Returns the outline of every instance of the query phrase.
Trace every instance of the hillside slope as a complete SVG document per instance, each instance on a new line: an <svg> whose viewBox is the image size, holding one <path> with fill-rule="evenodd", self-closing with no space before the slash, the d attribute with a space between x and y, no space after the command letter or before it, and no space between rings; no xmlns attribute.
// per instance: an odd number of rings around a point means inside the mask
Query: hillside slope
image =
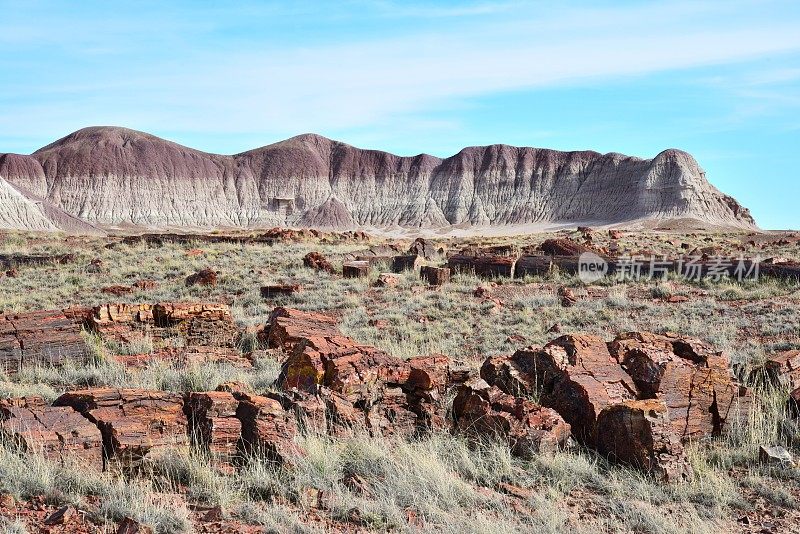
<svg viewBox="0 0 800 534"><path fill-rule="evenodd" d="M746 209L711 185L691 154L669 149L648 160L611 153L605 155L590 151L570 152L499 145L466 148L445 160L425 154L406 158L380 151L365 150L309 133L231 157L205 153L137 131L114 127L93 127L77 131L27 156L0 155L0 174L10 182L42 198L65 212L94 224L176 227L241 227L288 226L404 228L433 228L519 225L545 223L583 223L608 224L645 219L694 218L710 224L753 228L754 222Z"/></svg>

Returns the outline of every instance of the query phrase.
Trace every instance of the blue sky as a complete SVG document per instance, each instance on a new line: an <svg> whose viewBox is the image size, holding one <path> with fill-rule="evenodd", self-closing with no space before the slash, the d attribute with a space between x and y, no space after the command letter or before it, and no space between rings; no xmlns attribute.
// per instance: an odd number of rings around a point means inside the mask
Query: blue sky
<svg viewBox="0 0 800 534"><path fill-rule="evenodd" d="M0 152L28 153L72 131L88 125L119 125L147 131L193 147L219 153L236 153L300 133L315 132L359 146L409 155L424 152L447 157L464 146L496 143L626 153L648 158L671 146L692 152L717 187L742 201L763 228L800 228L800 185L795 167L800 148L800 1L731 1L437 2L346 1L340 2L240 2L230 6L217 2L49 2L0 0Z"/></svg>

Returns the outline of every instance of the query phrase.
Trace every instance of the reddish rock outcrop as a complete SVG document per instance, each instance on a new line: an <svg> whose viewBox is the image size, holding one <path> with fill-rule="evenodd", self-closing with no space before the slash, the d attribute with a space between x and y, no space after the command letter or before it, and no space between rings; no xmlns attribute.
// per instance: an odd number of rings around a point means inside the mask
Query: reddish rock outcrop
<svg viewBox="0 0 800 534"><path fill-rule="evenodd" d="M336 272L332 265L321 253L313 251L305 255L303 259L303 262L305 266L312 269L326 272L332 274Z"/></svg>
<svg viewBox="0 0 800 534"><path fill-rule="evenodd" d="M732 377L729 358L699 340L670 335L633 332L620 335L609 344L610 351L632 377L640 392L639 398L658 398L665 402L675 431L684 441L720 434L726 425L735 420L741 422L747 419L751 402L749 391L736 383Z"/></svg>
<svg viewBox="0 0 800 534"><path fill-rule="evenodd" d="M607 456L610 460L630 465L651 473L659 479L669 483L692 478L692 471L679 436L675 433L670 420L666 404L661 400L649 399L647 400L628 401L604 408L597 417L597 447L599 452Z"/></svg>
<svg viewBox="0 0 800 534"><path fill-rule="evenodd" d="M292 352L296 344L308 339L315 339L318 345L326 339L333 340L344 337L339 330L336 319L327 315L314 312L306 312L289 308L279 307L274 309L266 326L263 331L259 333L259 340L266 346L272 348L282 348L288 352Z"/></svg>
<svg viewBox="0 0 800 534"><path fill-rule="evenodd" d="M49 406L40 398L34 397L0 400L0 434L26 451L39 453L53 461L77 463L85 467L102 470L103 466L102 436L96 425L71 408Z"/></svg>
<svg viewBox="0 0 800 534"><path fill-rule="evenodd" d="M242 435L242 452L245 457L249 455L263 455L276 462L281 463L289 461L301 452L295 443L294 438L298 430L294 413L286 410L278 400L258 395L241 394L236 416L241 421Z"/></svg>
<svg viewBox="0 0 800 534"><path fill-rule="evenodd" d="M177 394L161 391L130 389L99 388L66 392L54 402L54 406L66 406L78 411L97 425L102 433L104 446L108 456L120 461L124 466L133 465L149 454L161 452L168 449L183 446L188 443L187 424L182 397Z"/></svg>
<svg viewBox="0 0 800 534"><path fill-rule="evenodd" d="M194 444L209 455L217 468L227 472L232 471L238 451L242 428L241 422L237 417L239 402L230 392L213 392L193 393L189 394L186 401L186 413L188 420L191 438Z"/></svg>
<svg viewBox="0 0 800 534"><path fill-rule="evenodd" d="M82 330L91 310L85 308L74 308L62 310L40 311L17 314L0 315L0 369L9 374L14 374L23 366L46 365L60 365L67 360L79 363L85 362L90 353L82 336Z"/></svg>
<svg viewBox="0 0 800 534"><path fill-rule="evenodd" d="M612 357L604 341L596 336L586 335L569 335L560 337L546 345L544 349L520 351L513 359L532 372L536 382L541 388L541 401L543 405L554 409L571 425L573 434L578 440L592 446L595 440L595 426L598 414L605 407L636 398L636 388L633 381Z"/></svg>
<svg viewBox="0 0 800 534"><path fill-rule="evenodd" d="M537 453L553 451L565 445L570 434L570 426L554 410L540 406L531 401L504 393L499 388L490 386L479 379L460 386L453 403L454 430L478 441L492 439L499 439L507 442L515 455L529 457Z"/></svg>

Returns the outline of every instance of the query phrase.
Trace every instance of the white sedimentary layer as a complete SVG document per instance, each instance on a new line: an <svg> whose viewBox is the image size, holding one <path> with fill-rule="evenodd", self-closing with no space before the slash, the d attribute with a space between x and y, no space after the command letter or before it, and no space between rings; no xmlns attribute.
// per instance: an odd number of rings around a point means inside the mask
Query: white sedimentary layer
<svg viewBox="0 0 800 534"><path fill-rule="evenodd" d="M712 186L692 156L677 150L666 150L651 160L586 151L568 152L497 145L467 148L444 160L428 155L401 157L379 151L363 150L316 135L305 135L233 156L207 154L139 132L120 128L97 127L80 130L30 155L0 158L0 170L13 183L30 190L66 212L95 224L186 227L258 227L282 225L345 228L364 226L379 228L441 228L453 226L490 226L593 221L607 224L646 219L691 218L718 225L751 227L755 225L747 210Z"/></svg>

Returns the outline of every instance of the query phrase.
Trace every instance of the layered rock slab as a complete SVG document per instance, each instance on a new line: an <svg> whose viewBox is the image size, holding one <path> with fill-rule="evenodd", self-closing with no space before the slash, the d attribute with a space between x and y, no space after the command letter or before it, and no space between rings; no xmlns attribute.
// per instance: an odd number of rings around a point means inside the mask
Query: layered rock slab
<svg viewBox="0 0 800 534"><path fill-rule="evenodd" d="M508 444L513 454L524 457L530 457L538 453L552 452L564 446L570 435L570 426L552 409L543 407L527 399L510 395L480 379L476 379L460 386L453 403L454 430L478 441L489 440L500 440Z"/></svg>
<svg viewBox="0 0 800 534"><path fill-rule="evenodd" d="M40 397L28 397L0 401L0 434L26 451L41 453L45 458L61 463L78 464L83 467L99 470L103 468L102 434L95 424L70 407L56 406L49 406Z"/></svg>
<svg viewBox="0 0 800 534"><path fill-rule="evenodd" d="M690 479L693 473L679 436L672 427L666 405L663 401L650 399L646 400L627 401L604 408L597 417L597 450L611 460L630 465L652 474L662 481L673 482Z"/></svg>
<svg viewBox="0 0 800 534"><path fill-rule="evenodd" d="M187 424L182 397L177 394L161 391L132 389L98 388L67 392L57 399L52 405L69 407L82 414L97 426L102 433L104 446L108 456L128 466L136 464L150 454L159 453L172 448L179 448L188 444Z"/></svg>

